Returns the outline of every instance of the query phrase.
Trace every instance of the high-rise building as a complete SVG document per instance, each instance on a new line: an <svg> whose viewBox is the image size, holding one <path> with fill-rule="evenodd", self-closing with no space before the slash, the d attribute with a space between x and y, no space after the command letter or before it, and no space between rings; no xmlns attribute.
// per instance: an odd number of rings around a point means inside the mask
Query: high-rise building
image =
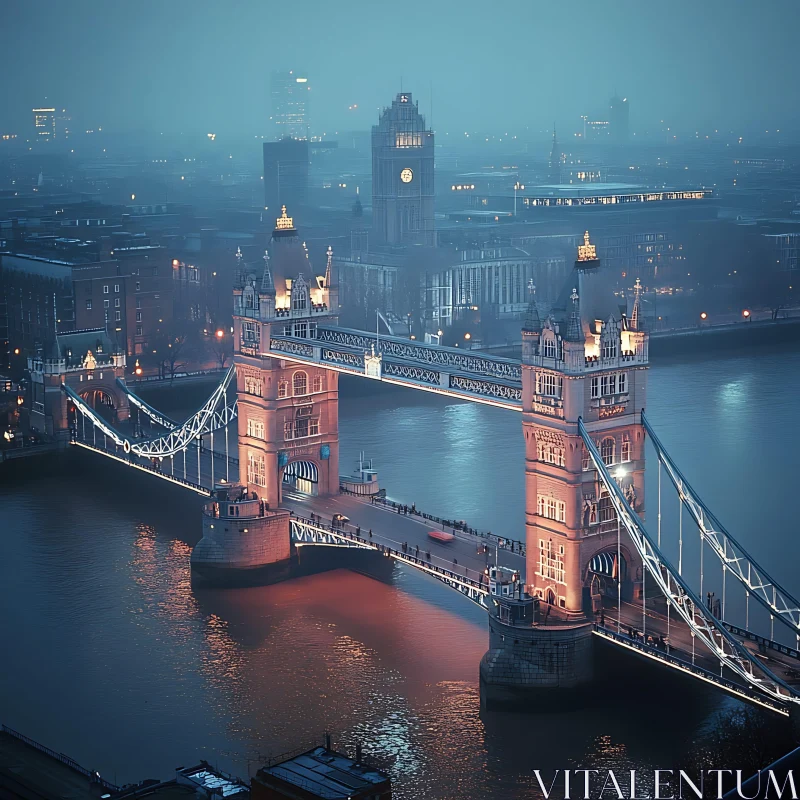
<svg viewBox="0 0 800 800"><path fill-rule="evenodd" d="M389 107L384 109L377 125L372 127L372 164L373 228L377 242L388 244L435 244L434 217L434 135L432 130L426 129L424 120L410 94L400 92Z"/></svg>
<svg viewBox="0 0 800 800"><path fill-rule="evenodd" d="M280 140L286 137L298 139L308 139L309 118L308 114L311 85L307 76L304 72L290 71L273 71L271 77L271 101L272 113L271 120L275 138Z"/></svg>
<svg viewBox="0 0 800 800"><path fill-rule="evenodd" d="M561 180L561 153L558 144L555 126L554 124L552 146L549 161L549 167L548 178L550 183L554 185L560 184Z"/></svg>
<svg viewBox="0 0 800 800"><path fill-rule="evenodd" d="M264 166L265 206L270 213L277 213L283 205L293 210L304 206L307 198L309 171L309 142L305 139L298 139L287 136L276 142L265 142L263 146Z"/></svg>
<svg viewBox="0 0 800 800"><path fill-rule="evenodd" d="M56 109L53 107L32 108L34 119L34 132L36 141L53 141L56 137Z"/></svg>
<svg viewBox="0 0 800 800"><path fill-rule="evenodd" d="M615 94L610 101L610 110L609 123L611 138L614 143L622 144L628 141L629 131L629 104L627 98L621 98Z"/></svg>

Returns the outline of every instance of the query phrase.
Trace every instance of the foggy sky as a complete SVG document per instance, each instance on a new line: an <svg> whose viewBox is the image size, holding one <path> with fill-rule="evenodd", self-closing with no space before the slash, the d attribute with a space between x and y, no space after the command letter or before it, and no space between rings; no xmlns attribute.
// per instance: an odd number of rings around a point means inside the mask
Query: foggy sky
<svg viewBox="0 0 800 800"><path fill-rule="evenodd" d="M656 130L662 118L678 130L719 128L738 131L800 127L799 69L794 35L800 16L797 0L667 0L655 3L644 0L508 0L404 0L400 4L383 0L127 0L0 0L0 132L30 133L32 106L47 101L70 110L74 129L102 126L108 131L215 132L246 137L269 133L269 76L272 69L305 69L312 83L312 133L366 129L377 120L377 107L388 104L402 83L429 116L433 91L433 124L437 133L521 133L548 128L554 120L565 133L580 129L580 114L601 115L615 89L631 103L631 131Z"/></svg>

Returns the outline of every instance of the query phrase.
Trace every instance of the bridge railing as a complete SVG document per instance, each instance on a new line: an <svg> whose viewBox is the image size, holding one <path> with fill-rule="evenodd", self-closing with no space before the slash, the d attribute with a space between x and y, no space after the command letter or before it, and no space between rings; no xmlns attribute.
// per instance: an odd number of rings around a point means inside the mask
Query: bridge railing
<svg viewBox="0 0 800 800"><path fill-rule="evenodd" d="M122 791L120 787L100 777L97 772L88 770L66 755L53 750L17 731L3 724L1 731L56 760L112 792L117 792Z"/></svg>
<svg viewBox="0 0 800 800"><path fill-rule="evenodd" d="M644 567L668 602L668 608L672 609L710 653L742 680L779 704L800 704L800 694L775 674L743 645L704 604L681 573L665 556L645 527L640 517L630 505L622 489L610 472L581 418L578 419L578 430L596 471L610 499L622 529L626 531L642 560Z"/></svg>
<svg viewBox="0 0 800 800"><path fill-rule="evenodd" d="M789 715L786 707L746 685L737 683L703 667L674 655L674 648L670 648L670 652L654 644L649 644L641 639L617 632L605 626L595 623L594 630L596 634L632 649L637 650L653 658L715 684L739 696L743 696L760 705L766 706L775 711L784 715Z"/></svg>
<svg viewBox="0 0 800 800"><path fill-rule="evenodd" d="M489 582L482 570L462 566L463 573L447 566L441 566L435 562L450 563L428 551L419 551L425 555L416 555L416 549L409 546L399 549L375 540L375 538L363 533L359 534L356 530L348 530L348 524L336 525L315 515L314 518L306 517L291 511L291 519L312 529L317 529L323 534L351 542L354 546L374 550L428 573L452 585L457 583L459 588L463 588L470 598L478 602L474 593L489 594ZM478 578L470 577L469 572L474 573Z"/></svg>
<svg viewBox="0 0 800 800"><path fill-rule="evenodd" d="M468 526L462 521L444 519L438 516L421 511L414 505L401 504L383 497L373 495L369 501L374 505L380 505L411 516L433 522L443 528L452 528L454 532L461 532L493 542L501 549L524 556L526 555L526 547L524 542L499 536L488 531L484 531ZM358 493L340 487L340 493L361 497Z"/></svg>

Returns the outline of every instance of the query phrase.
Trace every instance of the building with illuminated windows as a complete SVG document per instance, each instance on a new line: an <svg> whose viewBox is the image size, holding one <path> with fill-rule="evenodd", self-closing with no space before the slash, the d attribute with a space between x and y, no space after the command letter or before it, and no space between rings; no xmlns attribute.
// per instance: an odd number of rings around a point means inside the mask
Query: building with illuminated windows
<svg viewBox="0 0 800 800"><path fill-rule="evenodd" d="M424 119L409 93L402 92L397 94L391 105L383 109L378 122L372 129L372 196L373 236L377 244L400 245L417 244L435 246L434 215L434 135L432 130L426 128Z"/></svg>
<svg viewBox="0 0 800 800"><path fill-rule="evenodd" d="M32 108L34 126L35 141L53 141L56 137L56 109L53 107Z"/></svg>
<svg viewBox="0 0 800 800"><path fill-rule="evenodd" d="M309 104L311 85L306 73L294 70L272 71L270 88L272 113L271 120L274 137L279 140L288 137L296 139L309 139Z"/></svg>
<svg viewBox="0 0 800 800"><path fill-rule="evenodd" d="M627 143L629 136L629 103L627 98L621 98L615 94L610 101L609 130L612 142L616 144L623 144Z"/></svg>
<svg viewBox="0 0 800 800"><path fill-rule="evenodd" d="M264 168L265 211L271 216L277 216L282 206L286 206L292 209L298 209L306 205L308 195L309 175L309 142L305 139L298 139L287 136L276 142L265 142L263 146Z"/></svg>

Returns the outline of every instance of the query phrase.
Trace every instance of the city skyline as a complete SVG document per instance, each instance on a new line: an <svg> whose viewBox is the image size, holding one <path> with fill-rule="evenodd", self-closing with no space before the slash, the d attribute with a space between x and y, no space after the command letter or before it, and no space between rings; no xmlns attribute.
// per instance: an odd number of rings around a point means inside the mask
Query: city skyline
<svg viewBox="0 0 800 800"><path fill-rule="evenodd" d="M6 84L0 106L0 129L20 135L29 128L30 110L48 97L54 105L67 108L84 129L178 133L269 134L270 72L301 67L315 76L313 133L369 129L385 99L403 88L414 92L433 129L447 134L476 129L467 109L479 99L484 122L479 129L498 134L549 128L554 118L565 133L580 129L580 115L601 116L615 92L631 99L631 134L654 133L662 122L684 132L694 129L767 130L798 125L798 111L784 99L796 79L790 27L781 23L791 6L783 1L756 8L708 3L698 8L682 2L664 9L617 2L613 12L593 4L576 3L573 25L558 9L540 4L510 3L498 24L532 31L525 43L511 47L479 35L482 9L472 4L438 5L434 12L412 3L409 23L398 23L367 4L358 4L346 17L333 15L322 5L312 3L308 15L292 5L275 9L254 1L240 4L235 15L209 5L170 4L138 3L136 12L101 7L93 0L53 8L48 16L35 18L26 3L9 0L7 13L17 31L36 30L41 54L32 60L20 35L9 43L0 58L6 73L25 65L14 82ZM96 34L81 60L71 58L90 18ZM255 44L264 31L275 32L267 51Z"/></svg>

